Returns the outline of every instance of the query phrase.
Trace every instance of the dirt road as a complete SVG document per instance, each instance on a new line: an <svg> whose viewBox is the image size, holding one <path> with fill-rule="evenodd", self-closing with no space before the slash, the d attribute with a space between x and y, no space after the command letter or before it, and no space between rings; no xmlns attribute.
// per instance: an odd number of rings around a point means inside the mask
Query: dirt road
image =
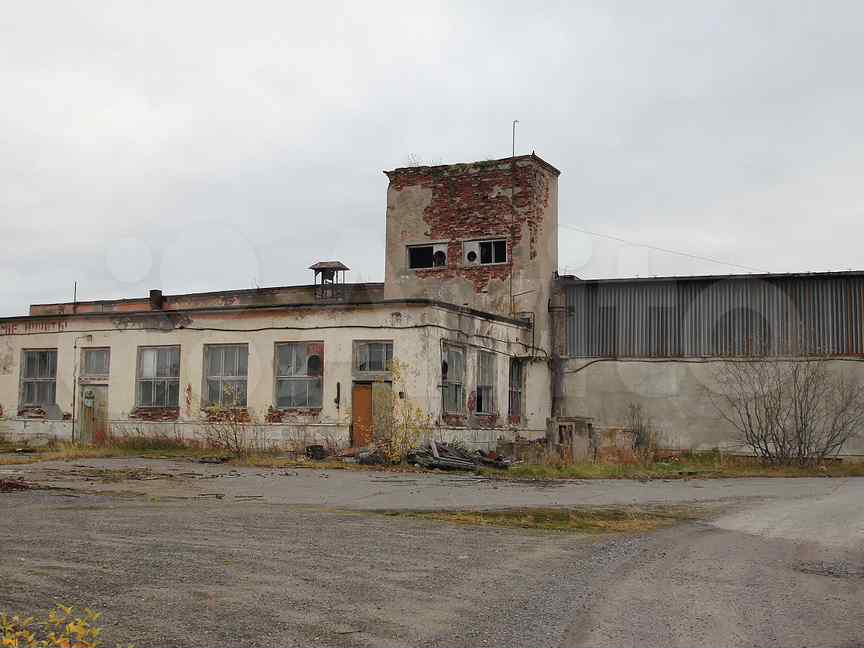
<svg viewBox="0 0 864 648"><path fill-rule="evenodd" d="M862 646L864 605L864 479L758 480L683 482L583 482L552 487L461 482L448 476L383 476L364 473L302 471L281 477L231 469L150 463L140 479L121 479L115 471L121 464L82 463L69 474L45 465L14 467L17 477L71 486L75 491L25 491L0 494L0 609L39 611L56 601L93 607L105 613L107 643L132 642L141 647L237 645L434 646L493 645L522 646ZM478 500L491 507L503 500L535 504L719 501L725 512L708 520L683 524L645 535L588 536L467 526L381 515L360 509L428 506L475 506ZM222 476L158 477L171 471Z"/></svg>

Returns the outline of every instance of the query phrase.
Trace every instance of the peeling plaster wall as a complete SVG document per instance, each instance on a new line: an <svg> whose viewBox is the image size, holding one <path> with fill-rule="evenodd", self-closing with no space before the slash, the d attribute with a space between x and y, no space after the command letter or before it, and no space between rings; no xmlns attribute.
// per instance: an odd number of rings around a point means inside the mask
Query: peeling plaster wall
<svg viewBox="0 0 864 648"><path fill-rule="evenodd" d="M389 298L426 297L507 316L526 311L532 313L536 324L536 346L549 350L548 305L557 266L557 170L533 155L508 159L449 166L404 168L388 172L385 296ZM463 242L504 237L508 240L508 257L513 263L488 265L467 265L463 263ZM447 267L417 270L408 268L407 245L442 243L448 248Z"/></svg>
<svg viewBox="0 0 864 648"><path fill-rule="evenodd" d="M373 306L348 306L260 311L240 310L235 313L183 313L89 317L66 316L53 320L41 320L38 330L28 332L28 319L8 324L0 334L0 404L5 432L35 438L70 437L72 422L35 420L17 416L19 407L20 365L22 349L57 348L57 405L71 417L73 376L81 347L107 347L111 348L108 407L113 432L159 432L194 437L202 422L201 397L205 344L248 343L248 409L261 424L266 437L275 442L333 440L345 446L350 438L353 341L358 340L394 340L394 358L407 365L405 392L442 425L434 434L444 438L449 434L490 447L498 436L526 435L542 436L546 416L542 399L549 389L545 386L525 390L529 400L535 393L538 400L518 425L508 425L506 413L508 358L503 354L525 356L530 345L530 328L434 306L384 304ZM466 345L479 345L499 351L497 400L504 409L499 425L448 430L441 418L441 340L445 337ZM277 418L267 417L275 403L274 380L275 342L316 341L324 344L323 398L321 410L283 410ZM180 345L181 349L179 412L135 413L135 377L138 346ZM540 369L533 369L533 380L543 380ZM340 386L340 404L334 403L337 382ZM94 336L88 342L79 338L88 334ZM78 337L78 352L73 348Z"/></svg>

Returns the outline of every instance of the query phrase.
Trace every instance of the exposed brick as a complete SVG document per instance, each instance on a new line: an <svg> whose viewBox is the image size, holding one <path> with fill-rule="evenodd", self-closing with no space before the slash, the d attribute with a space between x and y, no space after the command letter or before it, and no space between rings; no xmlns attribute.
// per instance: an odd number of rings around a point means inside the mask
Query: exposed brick
<svg viewBox="0 0 864 648"><path fill-rule="evenodd" d="M442 281L464 277L472 282L476 291L482 291L492 280L504 280L510 275L510 264L462 266L462 239L508 238L508 257L512 259L513 247L520 244L527 224L528 246L528 260L537 257L536 244L543 226L542 216L549 202L550 182L542 161L532 156L522 156L513 161L502 160L434 167L403 168L387 173L393 188L398 191L416 186L431 189L432 197L424 212L424 220L428 228L425 234L430 240L448 240L448 268L415 270L417 278Z"/></svg>
<svg viewBox="0 0 864 648"><path fill-rule="evenodd" d="M172 421L178 420L180 412L179 407L140 407L131 411L129 415L130 419L153 422Z"/></svg>
<svg viewBox="0 0 864 648"><path fill-rule="evenodd" d="M300 418L306 422L317 420L320 416L321 412L321 408L276 408L269 406L265 419L269 423L278 423L289 422Z"/></svg>
<svg viewBox="0 0 864 648"><path fill-rule="evenodd" d="M211 407L201 410L208 422L221 422L244 423L250 423L251 419L250 412L245 408L223 408Z"/></svg>
<svg viewBox="0 0 864 648"><path fill-rule="evenodd" d="M47 417L47 413L44 408L33 406L20 407L17 414L20 417L35 419L44 419Z"/></svg>

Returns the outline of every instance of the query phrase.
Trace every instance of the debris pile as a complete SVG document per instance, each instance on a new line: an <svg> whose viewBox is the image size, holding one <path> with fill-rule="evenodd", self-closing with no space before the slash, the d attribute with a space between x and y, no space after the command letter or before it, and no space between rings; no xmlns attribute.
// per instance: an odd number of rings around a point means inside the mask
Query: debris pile
<svg viewBox="0 0 864 648"><path fill-rule="evenodd" d="M481 467L492 467L502 469L508 468L511 463L509 459L494 452L486 452L479 450L471 452L456 446L430 440L420 447L408 454L408 462L424 468L453 469L471 470Z"/></svg>
<svg viewBox="0 0 864 648"><path fill-rule="evenodd" d="M0 479L0 492L9 492L14 491L27 490L31 488L30 484L24 481L15 479Z"/></svg>

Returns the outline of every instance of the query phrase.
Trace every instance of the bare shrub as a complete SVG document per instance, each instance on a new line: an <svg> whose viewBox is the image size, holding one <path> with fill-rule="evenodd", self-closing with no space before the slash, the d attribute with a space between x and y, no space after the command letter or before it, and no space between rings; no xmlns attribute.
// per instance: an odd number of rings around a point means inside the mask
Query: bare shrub
<svg viewBox="0 0 864 648"><path fill-rule="evenodd" d="M633 452L639 462L644 464L653 463L659 443L659 435L652 418L645 410L642 404L630 402L628 406L627 415L627 428L633 436Z"/></svg>
<svg viewBox="0 0 864 648"><path fill-rule="evenodd" d="M218 450L223 450L239 456L247 455L251 453L268 451L262 427L256 417L248 410L244 408L234 408L212 407L204 411L205 419L196 430L196 434L206 447Z"/></svg>
<svg viewBox="0 0 864 648"><path fill-rule="evenodd" d="M395 462L404 462L409 452L417 448L421 438L431 432L433 424L431 416L407 394L405 375L407 371L407 365L394 360L391 367L392 389L387 393L385 405L387 413L387 426L381 438L384 452L388 460Z"/></svg>
<svg viewBox="0 0 864 648"><path fill-rule="evenodd" d="M735 428L742 443L765 461L781 465L813 465L839 453L844 444L858 435L864 423L864 387L850 381L841 374L830 372L827 357L799 360L761 359L721 362L714 374L720 388L719 398L711 398L720 415Z"/></svg>
<svg viewBox="0 0 864 648"><path fill-rule="evenodd" d="M183 439L181 434L175 431L169 432L158 430L153 433L147 433L138 426L127 426L120 424L112 424L111 428L110 445L121 449L135 451L158 450L180 450L190 447L187 441Z"/></svg>

